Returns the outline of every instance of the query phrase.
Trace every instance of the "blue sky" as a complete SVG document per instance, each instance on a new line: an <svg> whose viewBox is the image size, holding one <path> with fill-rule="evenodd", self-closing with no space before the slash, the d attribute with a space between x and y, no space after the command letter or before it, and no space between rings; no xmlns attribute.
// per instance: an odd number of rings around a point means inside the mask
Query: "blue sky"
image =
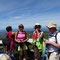
<svg viewBox="0 0 60 60"><path fill-rule="evenodd" d="M5 29L5 27L10 25L14 28L18 28L19 23L20 24L22 24L26 27L24 28L33 27L35 23L39 23L43 26L46 26L48 23L53 22L57 23L58 26L60 26L60 0L0 0L0 29Z"/></svg>

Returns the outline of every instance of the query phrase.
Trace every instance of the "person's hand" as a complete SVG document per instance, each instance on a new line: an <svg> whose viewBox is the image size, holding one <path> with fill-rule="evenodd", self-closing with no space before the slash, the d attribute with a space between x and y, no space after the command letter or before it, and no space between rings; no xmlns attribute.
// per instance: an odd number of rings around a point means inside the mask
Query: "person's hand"
<svg viewBox="0 0 60 60"><path fill-rule="evenodd" d="M33 42L30 43L33 44Z"/></svg>
<svg viewBox="0 0 60 60"><path fill-rule="evenodd" d="M51 42L50 41L46 41L45 44L51 44Z"/></svg>
<svg viewBox="0 0 60 60"><path fill-rule="evenodd" d="M38 29L36 29L37 34L38 33Z"/></svg>
<svg viewBox="0 0 60 60"><path fill-rule="evenodd" d="M14 40L18 43L20 43L20 40Z"/></svg>
<svg viewBox="0 0 60 60"><path fill-rule="evenodd" d="M22 42L27 42L28 40L27 38L26 40L22 40Z"/></svg>
<svg viewBox="0 0 60 60"><path fill-rule="evenodd" d="M20 42L24 43L26 41L21 40Z"/></svg>
<svg viewBox="0 0 60 60"><path fill-rule="evenodd" d="M17 42L20 43L20 40Z"/></svg>
<svg viewBox="0 0 60 60"><path fill-rule="evenodd" d="M16 41L19 43L20 43L20 40Z"/></svg>

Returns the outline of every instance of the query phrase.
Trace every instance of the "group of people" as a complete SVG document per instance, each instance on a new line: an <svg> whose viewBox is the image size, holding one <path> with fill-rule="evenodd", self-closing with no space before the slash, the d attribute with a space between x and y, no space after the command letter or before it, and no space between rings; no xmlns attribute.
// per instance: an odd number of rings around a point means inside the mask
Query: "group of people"
<svg viewBox="0 0 60 60"><path fill-rule="evenodd" d="M29 50L29 43L27 41L29 40L28 35L26 31L24 31L24 27L23 24L21 24L18 26L19 30L20 31L14 32L12 32L12 27L10 26L6 27L7 32L8 36L11 41L9 45L7 45L5 49L6 49L6 51L10 50L10 51L14 56L14 49L17 48L18 53L20 49L20 46L22 48L24 52L25 60L28 60L27 57L28 54L27 53L25 49L24 50L25 46L25 44L28 48ZM49 30L49 38L46 42L45 40L45 45L46 43L48 51L48 55L47 59L50 60L54 60L52 59L57 60L59 60L59 56L60 42L60 34L58 30L57 32L57 25L55 23L51 23L47 25L47 27ZM38 23L37 22L34 26L35 31L33 33L33 38L32 36L33 40L31 44L33 45L34 51L34 60L42 60L42 56L43 46L43 40L44 34L42 30L41 32L41 25ZM19 60L21 60L21 56L19 54Z"/></svg>

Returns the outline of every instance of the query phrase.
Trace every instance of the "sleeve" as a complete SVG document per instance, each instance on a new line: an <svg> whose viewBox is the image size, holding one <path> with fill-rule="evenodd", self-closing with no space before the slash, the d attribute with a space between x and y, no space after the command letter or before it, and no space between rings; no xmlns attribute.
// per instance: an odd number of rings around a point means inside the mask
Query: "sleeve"
<svg viewBox="0 0 60 60"><path fill-rule="evenodd" d="M58 33L57 36L57 43L60 44L60 33Z"/></svg>

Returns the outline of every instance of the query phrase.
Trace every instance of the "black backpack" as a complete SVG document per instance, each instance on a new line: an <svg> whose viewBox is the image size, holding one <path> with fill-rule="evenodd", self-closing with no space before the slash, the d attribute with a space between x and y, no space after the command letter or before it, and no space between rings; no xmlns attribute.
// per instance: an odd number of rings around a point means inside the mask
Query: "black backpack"
<svg viewBox="0 0 60 60"><path fill-rule="evenodd" d="M11 39L10 41L8 34L9 36L9 32L7 35L7 32L2 40L3 45L9 45L11 41Z"/></svg>

